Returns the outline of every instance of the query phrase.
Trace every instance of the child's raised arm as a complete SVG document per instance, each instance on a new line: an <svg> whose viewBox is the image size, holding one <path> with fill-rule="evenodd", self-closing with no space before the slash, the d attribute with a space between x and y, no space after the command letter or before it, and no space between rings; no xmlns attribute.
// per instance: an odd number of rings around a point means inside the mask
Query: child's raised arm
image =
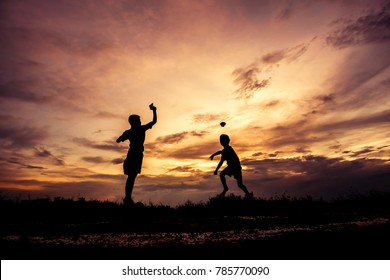
<svg viewBox="0 0 390 280"><path fill-rule="evenodd" d="M152 121L147 124L150 128L157 123L157 112L156 114L157 109L153 104L152 102L149 106L150 110L154 111L153 112L153 117Z"/></svg>
<svg viewBox="0 0 390 280"><path fill-rule="evenodd" d="M150 110L154 111L153 112L153 118L151 122L147 123L144 127L148 128L146 129L151 129L157 122L157 112L156 114L157 109L153 104L152 102L149 106Z"/></svg>

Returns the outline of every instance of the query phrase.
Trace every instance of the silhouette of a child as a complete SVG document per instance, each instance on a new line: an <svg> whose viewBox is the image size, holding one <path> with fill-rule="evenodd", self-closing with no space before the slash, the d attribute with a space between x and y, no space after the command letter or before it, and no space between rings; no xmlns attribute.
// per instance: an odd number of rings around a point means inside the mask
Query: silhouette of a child
<svg viewBox="0 0 390 280"><path fill-rule="evenodd" d="M157 121L157 115L156 111L157 109L152 103L148 106L153 112L153 120L145 125L141 125L140 116L136 115L130 115L128 119L131 126L129 130L124 131L122 135L116 140L117 143L122 142L129 140L130 144L126 159L124 161L123 166L124 174L129 175L126 182L125 193L125 197L123 201L125 205L130 205L134 203L132 199L132 193L136 176L141 173L142 161L143 161L144 143L147 130L152 128Z"/></svg>
<svg viewBox="0 0 390 280"><path fill-rule="evenodd" d="M253 197L253 193L250 193L247 188L243 183L242 176L242 169L239 158L234 150L230 145L230 139L228 135L222 134L220 137L220 144L224 147L223 150L218 151L211 155L210 158L212 161L214 157L218 155L222 155L220 161L217 166L214 172L214 175L218 175L218 171L225 161L227 162L227 166L224 170L220 172L220 178L224 189L220 195L223 197L229 189L227 185L225 175L232 176L236 179L238 187L244 191L246 197Z"/></svg>

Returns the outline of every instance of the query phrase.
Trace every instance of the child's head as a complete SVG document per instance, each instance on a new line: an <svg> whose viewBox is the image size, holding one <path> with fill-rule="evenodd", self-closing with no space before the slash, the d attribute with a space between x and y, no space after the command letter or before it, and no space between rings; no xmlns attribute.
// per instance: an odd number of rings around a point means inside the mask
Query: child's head
<svg viewBox="0 0 390 280"><path fill-rule="evenodd" d="M220 137L220 142L222 146L226 146L229 145L230 141L230 140L229 136L225 134L221 134Z"/></svg>
<svg viewBox="0 0 390 280"><path fill-rule="evenodd" d="M137 126L141 125L140 116L138 115L130 115L128 119L129 122L131 126Z"/></svg>

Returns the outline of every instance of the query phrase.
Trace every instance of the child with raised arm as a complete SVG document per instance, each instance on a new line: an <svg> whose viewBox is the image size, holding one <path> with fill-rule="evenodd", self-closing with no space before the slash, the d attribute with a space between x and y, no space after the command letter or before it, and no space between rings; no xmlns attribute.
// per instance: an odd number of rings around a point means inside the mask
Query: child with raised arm
<svg viewBox="0 0 390 280"><path fill-rule="evenodd" d="M147 130L152 128L156 124L157 120L157 109L152 103L148 106L153 112L153 120L145 125L141 125L140 116L136 115L130 115L128 120L131 126L129 130L124 131L122 135L116 140L117 143L122 142L129 140L130 144L126 159L124 161L123 166L124 174L129 175L126 182L125 193L125 197L123 201L125 205L130 205L134 204L132 197L131 198L135 180L138 174L141 173L142 161L143 161L144 143Z"/></svg>
<svg viewBox="0 0 390 280"><path fill-rule="evenodd" d="M224 189L220 195L222 198L226 193L229 189L227 185L225 175L232 176L237 180L237 184L239 188L243 190L245 194L245 197L249 198L253 197L253 193L250 193L247 189L247 187L243 184L242 179L242 169L239 158L233 148L229 145L230 139L228 135L222 134L220 137L220 143L224 148L220 151L218 151L210 156L211 161L214 157L218 155L222 155L220 161L217 166L214 172L214 176L218 174L218 171L225 161L227 162L227 166L224 170L220 172L220 178Z"/></svg>

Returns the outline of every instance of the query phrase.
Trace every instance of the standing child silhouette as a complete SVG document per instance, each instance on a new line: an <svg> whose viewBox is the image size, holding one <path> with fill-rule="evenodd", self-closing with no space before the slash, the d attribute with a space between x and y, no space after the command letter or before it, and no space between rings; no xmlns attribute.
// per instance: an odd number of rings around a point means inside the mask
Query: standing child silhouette
<svg viewBox="0 0 390 280"><path fill-rule="evenodd" d="M237 184L239 188L243 190L247 198L253 197L253 193L250 193L247 188L243 183L242 176L242 169L239 158L233 148L229 145L230 139L228 135L222 134L220 137L220 144L224 147L223 150L216 152L210 156L210 159L213 160L214 156L222 154L220 161L217 166L214 172L214 176L218 174L218 171L225 161L227 162L227 166L224 170L220 172L220 177L222 184L224 188L220 196L223 197L229 189L227 185L225 175L232 176L237 180Z"/></svg>
<svg viewBox="0 0 390 280"><path fill-rule="evenodd" d="M126 182L125 193L125 197L123 201L125 205L130 205L134 204L132 197L132 193L134 185L135 180L138 174L141 173L142 161L143 161L144 143L147 130L152 128L157 121L157 109L152 103L148 106L153 112L153 120L145 125L141 125L140 116L136 115L130 115L128 119L131 126L129 130L124 131L122 135L116 140L117 143L122 142L126 140L130 140L130 146L127 155L126 159L124 161L123 166L124 174L129 175Z"/></svg>

